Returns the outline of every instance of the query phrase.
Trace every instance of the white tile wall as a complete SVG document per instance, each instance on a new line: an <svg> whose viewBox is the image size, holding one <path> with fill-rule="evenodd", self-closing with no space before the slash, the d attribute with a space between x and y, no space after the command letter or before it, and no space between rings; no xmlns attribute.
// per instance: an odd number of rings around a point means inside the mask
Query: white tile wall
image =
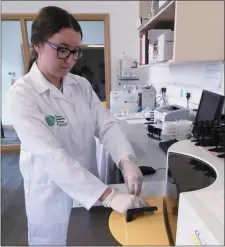
<svg viewBox="0 0 225 247"><path fill-rule="evenodd" d="M160 94L161 87L166 87L167 91L168 102L171 104L178 104L183 106L187 106L186 97L185 98L186 92L191 92L190 105L189 103L190 108L195 108L198 106L202 91L204 89L218 93L224 95L224 62L208 62L202 63L188 63L172 64L164 63L152 65L148 67L148 78L154 85ZM183 97L181 97L180 91L183 90Z"/></svg>

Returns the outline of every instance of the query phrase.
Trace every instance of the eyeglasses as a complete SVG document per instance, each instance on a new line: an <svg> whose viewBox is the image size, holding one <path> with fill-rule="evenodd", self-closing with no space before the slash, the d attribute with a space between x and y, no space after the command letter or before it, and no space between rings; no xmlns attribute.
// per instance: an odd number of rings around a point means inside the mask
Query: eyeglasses
<svg viewBox="0 0 225 247"><path fill-rule="evenodd" d="M66 59L72 54L73 54L73 58L75 62L76 61L80 59L83 55L84 51L80 48L78 48L73 50L67 49L69 48L59 47L53 44L46 40L45 43L46 43L51 47L56 50L57 50L57 55L59 59Z"/></svg>

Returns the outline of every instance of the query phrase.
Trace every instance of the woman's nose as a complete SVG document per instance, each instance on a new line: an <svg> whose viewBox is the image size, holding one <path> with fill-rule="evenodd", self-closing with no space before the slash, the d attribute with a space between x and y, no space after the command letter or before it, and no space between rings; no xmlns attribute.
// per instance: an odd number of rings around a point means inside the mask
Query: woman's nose
<svg viewBox="0 0 225 247"><path fill-rule="evenodd" d="M72 53L65 59L65 63L66 62L70 64L75 62L74 59L74 55Z"/></svg>

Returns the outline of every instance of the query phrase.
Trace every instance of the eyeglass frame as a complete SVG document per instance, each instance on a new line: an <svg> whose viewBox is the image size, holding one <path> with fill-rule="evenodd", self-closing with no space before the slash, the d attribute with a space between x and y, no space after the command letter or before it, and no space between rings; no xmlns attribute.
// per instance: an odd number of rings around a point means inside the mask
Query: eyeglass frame
<svg viewBox="0 0 225 247"><path fill-rule="evenodd" d="M84 50L80 48L79 49L82 53L82 54L78 59L74 59L74 55L76 51L77 53L77 48L73 49L75 50L70 50L69 48L63 47L59 47L53 44L47 40L44 41L44 42L57 51L57 57L60 59L67 59L72 53L73 55L73 59L74 61L78 61L83 55L84 54ZM58 54L60 49L64 49L69 51L70 52L69 55L64 58L60 58Z"/></svg>

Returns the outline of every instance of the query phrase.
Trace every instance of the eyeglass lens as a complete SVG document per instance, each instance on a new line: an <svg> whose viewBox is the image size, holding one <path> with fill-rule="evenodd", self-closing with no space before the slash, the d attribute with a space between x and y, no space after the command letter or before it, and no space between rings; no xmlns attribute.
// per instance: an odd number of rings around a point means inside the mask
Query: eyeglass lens
<svg viewBox="0 0 225 247"><path fill-rule="evenodd" d="M58 51L58 57L62 59L64 59L68 57L71 53L70 50L63 48L59 48ZM80 49L76 50L73 54L74 61L75 60L77 60L81 58L83 54L83 51Z"/></svg>

